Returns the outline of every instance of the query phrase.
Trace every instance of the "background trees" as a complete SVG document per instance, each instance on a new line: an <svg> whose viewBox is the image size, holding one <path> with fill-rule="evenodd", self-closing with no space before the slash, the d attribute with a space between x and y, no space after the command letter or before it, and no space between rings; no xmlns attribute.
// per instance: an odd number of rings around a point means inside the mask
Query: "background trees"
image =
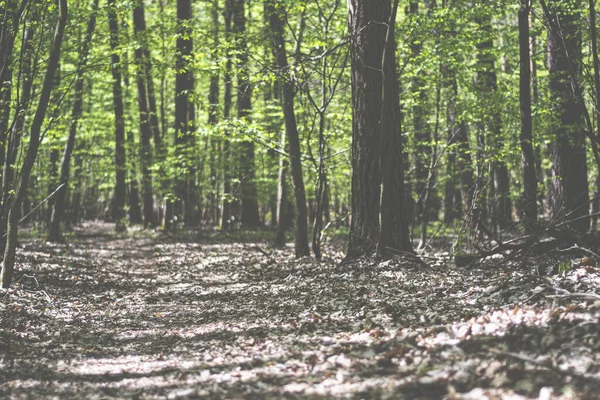
<svg viewBox="0 0 600 400"><path fill-rule="evenodd" d="M3 182L0 231L7 232L10 210L15 221L39 204L29 220L46 230L52 206L65 202L63 224L95 217L115 221L119 230L137 222L142 209L144 227L180 228L184 227L251 228L279 224L279 243L285 241L291 214L296 214L296 254L308 255L308 223L312 224L312 247L318 258L322 239L337 233L350 234L348 253L351 257L411 250L416 237L422 249L441 234L453 236L456 246L499 244L503 236L524 229L523 218L587 233L590 227L590 204L595 196L599 161L597 104L598 82L594 24L595 2L504 0L494 2L450 1L350 1L347 8L341 0L219 1L71 0L65 35L66 46L59 56L45 57L54 44L50 33L59 19L53 2L0 2L0 158ZM59 176L58 155L63 148L72 152L70 179ZM88 23L97 9L109 11L98 15L96 34L90 36ZM69 187L46 202L46 196L67 181ZM295 204L290 208L285 195L289 186L294 188ZM59 239L56 221L50 230L50 238ZM548 57L538 50L547 45Z"/></svg>

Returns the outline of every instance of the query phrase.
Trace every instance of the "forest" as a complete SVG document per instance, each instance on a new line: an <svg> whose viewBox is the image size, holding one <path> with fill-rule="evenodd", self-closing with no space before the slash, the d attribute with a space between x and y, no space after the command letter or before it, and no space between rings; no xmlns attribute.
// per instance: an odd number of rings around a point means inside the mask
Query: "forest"
<svg viewBox="0 0 600 400"><path fill-rule="evenodd" d="M600 65L595 0L0 0L0 398L269 399L599 399L600 385Z"/></svg>

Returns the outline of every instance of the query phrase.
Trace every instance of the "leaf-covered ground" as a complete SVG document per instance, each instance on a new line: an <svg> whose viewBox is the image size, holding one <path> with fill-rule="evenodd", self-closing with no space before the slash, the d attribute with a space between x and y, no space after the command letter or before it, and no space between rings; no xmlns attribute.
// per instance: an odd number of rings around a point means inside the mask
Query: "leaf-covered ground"
<svg viewBox="0 0 600 400"><path fill-rule="evenodd" d="M330 251L327 260L293 259L291 251L276 251L264 243L228 243L143 236L113 236L108 225L95 224L78 233L65 244L58 245L23 239L19 251L18 270L12 290L0 290L0 398L31 399L55 398L92 399L276 398L511 399L600 399L600 271L594 260L563 254L509 260L497 257L467 268L458 268L443 257L426 259L426 267L404 258L383 262L367 260L341 264L341 255ZM560 265L562 273L550 277L536 274Z"/></svg>

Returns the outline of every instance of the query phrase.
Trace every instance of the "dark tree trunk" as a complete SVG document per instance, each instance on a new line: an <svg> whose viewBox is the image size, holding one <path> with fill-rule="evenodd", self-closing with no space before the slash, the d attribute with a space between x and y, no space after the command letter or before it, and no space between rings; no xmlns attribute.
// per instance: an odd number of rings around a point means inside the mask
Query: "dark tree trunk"
<svg viewBox="0 0 600 400"><path fill-rule="evenodd" d="M302 171L300 142L294 107L295 90L289 74L289 67L285 47L285 42L283 32L283 23L282 15L283 11L275 0L265 0L265 12L268 17L277 64L279 69L278 73L282 83L282 101L286 134L288 141L292 182L296 203L296 218L295 251L297 257L309 256L310 252L308 241L308 215L306 203L306 197Z"/></svg>
<svg viewBox="0 0 600 400"><path fill-rule="evenodd" d="M600 62L598 52L597 37L596 14L595 6L596 0L589 0L590 28L590 32L592 47L592 51L594 75L594 86L593 91L595 95L596 129L596 140L600 140ZM597 229L600 210L600 173L596 175L593 207L593 212L594 216L592 220L592 225L591 229L594 233Z"/></svg>
<svg viewBox="0 0 600 400"><path fill-rule="evenodd" d="M555 141L552 146L552 174L553 182L551 194L551 210L553 219L566 218L571 228L581 232L586 232L590 226L589 211L589 200L584 115L583 105L578 101L579 95L574 92L574 84L578 84L581 72L581 33L577 15L568 12L566 5L571 10L577 10L578 0L559 1L553 0L548 2L548 11L553 20L549 21L550 27L548 34L548 64L550 76L549 81L550 96L553 100Z"/></svg>
<svg viewBox="0 0 600 400"><path fill-rule="evenodd" d="M492 219L492 226L502 229L507 228L511 221L511 207L509 188L509 178L508 169L501 155L501 116L497 96L497 77L495 67L495 56L493 52L493 35L491 23L491 17L482 10L482 14L475 19L481 32L480 40L477 44L477 58L476 89L485 111L485 115L478 124L479 147L478 152L478 171L477 200L482 212L481 219L485 216L484 205L485 200L484 191L484 159L490 159L490 215Z"/></svg>
<svg viewBox="0 0 600 400"><path fill-rule="evenodd" d="M149 60L147 59L148 53L147 47L145 13L143 2L138 2L133 11L134 32L137 38L139 44L134 53L135 61L137 66L136 77L138 96L139 123L140 135L140 162L142 177L142 196L144 228L148 228L154 226L154 215L153 184L151 168L152 166L152 150L151 141L153 136L153 130L151 120L150 104L148 94L148 80L152 78L147 76Z"/></svg>
<svg viewBox="0 0 600 400"><path fill-rule="evenodd" d="M393 9L386 0L381 2L374 21L388 21L384 26L384 41L378 52L380 52L380 68L382 72L379 84L381 90L379 99L380 117L379 123L380 137L380 157L379 162L382 178L380 207L380 218L381 223L377 246L377 256L386 257L398 252L413 252L412 246L409 235L409 222L406 218L405 205L403 146L401 135L400 109L397 85L395 49L396 49L395 34L395 25L398 0L394 0Z"/></svg>
<svg viewBox="0 0 600 400"><path fill-rule="evenodd" d="M287 177L289 166L289 161L287 157L281 156L279 163L278 182L277 205L276 213L277 215L277 228L275 241L275 245L281 248L285 247L286 241L286 232L290 227L293 220L293 208L288 198ZM286 140L286 136L282 133L281 141L282 145L282 149L288 149Z"/></svg>
<svg viewBox="0 0 600 400"><path fill-rule="evenodd" d="M249 119L252 107L252 86L249 79L248 52L246 37L246 21L244 0L231 0L233 22L232 31L235 42L237 54L237 116L240 120ZM241 171L241 221L243 226L253 228L260 226L256 181L255 150L254 142L250 141L243 141L239 147L239 151Z"/></svg>
<svg viewBox="0 0 600 400"><path fill-rule="evenodd" d="M194 75L192 69L193 46L192 33L192 13L191 0L177 0L177 14L178 32L176 46L176 69L175 128L175 141L177 148L184 160L183 170L185 175L177 179L176 186L177 194L184 207L183 221L188 226L197 222L194 217L197 204L195 181L196 173L194 154L195 143L194 134L196 127L195 107L193 102L194 90Z"/></svg>
<svg viewBox="0 0 600 400"><path fill-rule="evenodd" d="M33 46L34 27L36 26L36 21L38 14L36 5L29 19L23 35L20 56L20 65L19 78L21 86L20 96L14 118L7 141L6 154L2 178L2 207L0 215L0 250L4 250L6 238L4 234L7 230L8 214L13 201L15 170L17 167L17 158L21 149L21 141L25 128L26 119L29 115L31 107L32 86L34 78L32 67L38 60L34 61L34 57L36 52Z"/></svg>
<svg viewBox="0 0 600 400"><path fill-rule="evenodd" d="M349 21L353 98L352 183L352 214L348 253L348 257L356 257L372 254L376 247L379 234L379 221L381 172L379 163L381 140L379 121L381 117L381 62L386 32L384 25L387 21L385 9L389 7L389 1L381 0L353 0L348 2L349 10Z"/></svg>
<svg viewBox="0 0 600 400"><path fill-rule="evenodd" d="M117 232L126 231L125 214L126 190L126 166L125 143L125 124L122 88L121 66L120 57L117 52L120 44L119 40L118 23L115 0L108 0L108 18L110 35L111 57L111 65L113 93L113 103L115 118L115 173L116 179L114 193L114 207L115 227Z"/></svg>
<svg viewBox="0 0 600 400"><path fill-rule="evenodd" d="M218 158L221 142L214 135L210 139L210 180L211 184L210 207L210 213L212 222L217 226L219 219L219 209L218 205L220 182L217 174L219 158ZM209 95L208 97L209 107L208 124L212 126L217 126L219 119L219 73L214 71L210 78ZM218 49L220 45L219 34L219 7L218 0L213 0L211 9L213 42L212 62L218 64Z"/></svg>
<svg viewBox="0 0 600 400"><path fill-rule="evenodd" d="M79 53L79 62L74 91L74 98L68 135L61 162L59 184L62 188L58 191L54 199L48 234L48 240L53 241L57 241L61 240L60 227L66 207L66 197L69 185L71 156L75 145L75 141L78 124L82 114L84 78L84 72L88 58L90 45L96 25L96 20L99 0L94 0L92 7L92 12L89 18L85 38L81 45Z"/></svg>
<svg viewBox="0 0 600 400"><path fill-rule="evenodd" d="M400 115L395 67L395 45L392 12L389 0L352 0L348 2L349 8L349 26L351 41L353 104L352 187L352 218L348 257L355 257L372 254L376 247L380 255L385 255L389 250L411 251L403 203L404 196L403 183L402 145L400 135ZM382 223L380 232L380 218Z"/></svg>
<svg viewBox="0 0 600 400"><path fill-rule="evenodd" d="M226 136L223 142L222 149L223 171L223 195L221 219L221 229L228 230L232 225L232 189L231 185L232 173L231 160L232 162L231 151L231 144L229 138L229 131L225 131ZM223 118L226 120L230 119L232 100L232 69L233 65L231 52L227 49L224 76ZM227 0L225 7L225 38L227 42L231 39L232 9L231 0Z"/></svg>
<svg viewBox="0 0 600 400"><path fill-rule="evenodd" d="M521 127L520 139L523 173L523 184L524 188L522 205L524 225L528 231L532 231L537 221L537 181L535 165L535 158L533 149L531 103L530 49L529 24L529 0L521 0L521 4L518 15L519 25L520 69L520 105Z"/></svg>
<svg viewBox="0 0 600 400"><path fill-rule="evenodd" d="M43 84L37 108L30 128L29 143L20 172L20 177L16 185L14 200L11 206L8 217L6 250L5 249L0 280L3 288L8 288L11 282L14 269L16 247L17 243L18 217L20 207L27 188L31 172L34 165L39 147L41 130L46 114L53 86L54 77L60 60L61 47L68 16L67 0L58 0L58 18Z"/></svg>
<svg viewBox="0 0 600 400"><path fill-rule="evenodd" d="M0 5L0 105L0 166L5 166L6 142L8 135L8 125L10 116L12 92L12 73L13 51L15 36L23 9L19 7L19 2L15 0L9 0Z"/></svg>

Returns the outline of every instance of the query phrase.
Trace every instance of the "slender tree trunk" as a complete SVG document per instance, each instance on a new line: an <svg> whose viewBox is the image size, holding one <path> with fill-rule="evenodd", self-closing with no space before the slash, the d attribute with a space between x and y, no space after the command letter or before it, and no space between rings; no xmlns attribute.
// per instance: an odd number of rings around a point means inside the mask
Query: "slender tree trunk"
<svg viewBox="0 0 600 400"><path fill-rule="evenodd" d="M2 213L0 216L0 251L5 249L4 243L6 239L5 233L7 228L9 210L13 201L15 171L18 157L21 145L21 140L24 133L27 118L31 108L32 87L34 78L32 67L34 63L35 50L33 46L33 37L35 33L35 21L38 14L36 5L33 10L29 18L23 35L20 56L20 69L18 75L18 80L21 85L20 98L17 99L18 104L14 119L10 129L10 133L7 138L6 155L4 166L4 172L2 176Z"/></svg>
<svg viewBox="0 0 600 400"><path fill-rule="evenodd" d="M559 1L553 0L547 3L550 16L553 20L549 21L550 27L548 34L548 63L550 76L549 83L550 94L555 112L554 131L556 138L552 146L552 172L553 184L551 194L552 217L556 219L565 218L571 228L580 232L586 232L590 226L589 213L589 198L587 172L587 161L583 109L584 105L579 102L579 94L573 92L581 73L581 33L576 13L565 10L577 10L578 0Z"/></svg>
<svg viewBox="0 0 600 400"><path fill-rule="evenodd" d="M306 203L306 197L302 171L300 142L294 107L295 90L289 74L289 66L285 49L283 30L282 8L273 0L265 0L265 11L268 17L280 78L282 82L282 99L285 127L289 148L292 183L296 202L296 216L295 253L297 257L309 256L310 252L308 241L308 215Z"/></svg>
<svg viewBox="0 0 600 400"><path fill-rule="evenodd" d="M589 0L590 27L591 31L590 32L592 47L592 51L594 75L594 86L593 90L595 95L596 130L597 128L596 137L600 141L600 62L598 52L597 37L596 14L595 6L596 0ZM598 213L600 213L600 173L596 176L593 206L593 215L591 231L593 232L597 231L598 221Z"/></svg>
<svg viewBox="0 0 600 400"><path fill-rule="evenodd" d="M176 46L176 77L175 118L176 135L175 140L177 150L184 160L182 167L185 175L178 178L177 186L177 194L184 207L183 219L185 224L189 226L195 223L195 212L197 204L195 181L196 177L196 171L194 155L195 141L194 134L196 127L195 107L193 102L194 90L194 76L192 68L193 46L191 22L192 24L192 13L191 0L177 0L177 12L178 32Z"/></svg>
<svg viewBox="0 0 600 400"><path fill-rule="evenodd" d="M218 162L218 151L220 147L220 142L214 135L210 139L210 159L209 157L210 171L211 192L210 199L210 211L211 219L215 225L219 223L219 213L218 202L220 181L217 176ZM208 99L209 107L208 124L214 127L218 124L219 118L219 73L214 71L210 78L209 93ZM218 49L220 45L219 34L219 7L218 0L213 0L211 10L213 42L212 62L218 65Z"/></svg>
<svg viewBox="0 0 600 400"><path fill-rule="evenodd" d="M518 15L519 23L520 67L520 105L521 127L520 137L524 187L523 198L523 218L525 227L529 231L533 230L537 221L537 180L535 166L535 158L533 149L531 103L530 49L529 24L529 0L521 0L521 4Z"/></svg>
<svg viewBox="0 0 600 400"><path fill-rule="evenodd" d="M52 90L54 78L60 58L61 47L68 16L67 0L58 0L58 18L43 84L40 94L38 106L31 125L29 143L20 172L20 177L17 183L13 202L8 215L7 240L0 276L0 280L3 288L8 288L11 283L14 268L18 226L18 212L27 188L31 172L34 165L39 147L41 130L46 114Z"/></svg>
<svg viewBox="0 0 600 400"><path fill-rule="evenodd" d="M114 193L114 206L115 226L116 232L121 232L126 230L125 216L126 188L126 165L125 142L125 124L122 88L121 66L120 57L118 54L119 41L118 22L116 10L115 0L108 0L108 18L110 35L111 57L111 65L113 93L113 103L115 118L115 175L116 179Z"/></svg>
<svg viewBox="0 0 600 400"><path fill-rule="evenodd" d="M223 179L222 211L221 216L221 229L228 230L232 225L232 192L231 181L232 177L231 170L231 145L229 137L229 133L226 129L225 134L226 136L222 143ZM224 76L223 119L227 121L230 117L232 101L232 69L233 65L231 52L227 49ZM225 5L224 16L225 22L224 33L226 42L229 43L231 36L232 12L232 0L227 0Z"/></svg>
<svg viewBox="0 0 600 400"><path fill-rule="evenodd" d="M154 215L153 182L151 169L152 163L152 150L151 141L153 136L153 130L151 120L151 114L148 93L148 76L147 76L149 60L147 58L148 52L147 47L145 13L143 2L138 2L133 10L134 32L138 42L138 46L135 50L134 57L137 68L136 73L136 79L138 95L139 124L140 130L140 153L139 153L142 176L142 196L144 228L148 228L154 226Z"/></svg>
<svg viewBox="0 0 600 400"><path fill-rule="evenodd" d="M13 73L12 69L13 57L13 50L15 37L22 11L17 0L8 0L0 6L0 106L0 166L5 166L6 143L8 136L8 127L10 115L12 94L12 85ZM4 213L0 207L0 215Z"/></svg>
<svg viewBox="0 0 600 400"><path fill-rule="evenodd" d="M277 204L277 208L276 212L277 216L277 228L275 241L275 245L280 248L285 247L286 241L286 232L290 227L293 220L293 208L288 198L287 177L289 166L289 158L281 156L279 162L278 183ZM285 134L281 134L281 148L287 150L288 148Z"/></svg>
<svg viewBox="0 0 600 400"><path fill-rule="evenodd" d="M236 45L237 57L237 117L241 120L249 119L252 106L252 86L249 79L248 52L246 37L246 21L244 0L231 0L233 22L232 31ZM243 141L239 147L239 154L241 161L241 219L242 225L251 228L255 228L260 226L256 181L255 150L254 142L250 141Z"/></svg>
<svg viewBox="0 0 600 400"><path fill-rule="evenodd" d="M66 197L69 185L71 156L75 145L75 141L78 124L82 114L84 77L84 71L87 64L90 46L96 25L96 20L99 0L94 0L92 6L92 11L88 23L85 38L81 45L79 53L79 62L76 79L74 93L74 98L68 135L61 162L59 183L62 187L56 195L54 200L48 235L48 240L53 241L58 241L61 239L60 226L66 206Z"/></svg>
<svg viewBox="0 0 600 400"><path fill-rule="evenodd" d="M502 125L500 110L497 97L497 77L495 67L495 57L493 51L493 44L491 20L490 15L480 15L476 21L480 28L481 38L477 45L477 60L476 89L485 108L487 116L480 121L478 134L480 138L478 142L479 146L478 163L480 167L478 174L478 196L482 196L484 183L483 177L484 159L490 159L490 215L492 219L492 228L506 229L511 221L511 205L510 201L508 168L501 156L501 129ZM482 213L486 214L483 211L484 197L481 197ZM483 215L479 218L483 219Z"/></svg>

